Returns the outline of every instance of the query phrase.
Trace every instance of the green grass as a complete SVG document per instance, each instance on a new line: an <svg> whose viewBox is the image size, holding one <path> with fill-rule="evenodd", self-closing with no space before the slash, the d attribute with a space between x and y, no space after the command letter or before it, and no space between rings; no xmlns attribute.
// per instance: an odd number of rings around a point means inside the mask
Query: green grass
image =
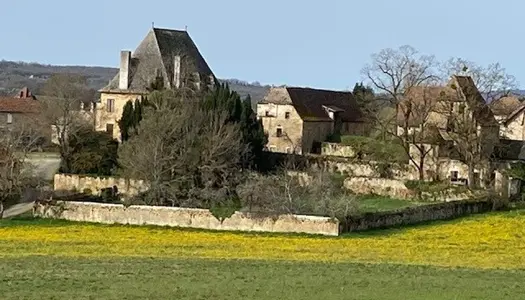
<svg viewBox="0 0 525 300"><path fill-rule="evenodd" d="M372 212L379 212L390 211L420 205L419 203L412 201L408 200L377 196L361 196L357 198L359 211L363 213Z"/></svg>
<svg viewBox="0 0 525 300"><path fill-rule="evenodd" d="M525 271L485 271L465 269L447 269L412 266L386 265L298 263L254 261L231 261L131 258L107 259L89 259L42 257L30 257L22 259L0 259L0 299L12 299L222 299L413 299L522 299L525 292L523 281Z"/></svg>

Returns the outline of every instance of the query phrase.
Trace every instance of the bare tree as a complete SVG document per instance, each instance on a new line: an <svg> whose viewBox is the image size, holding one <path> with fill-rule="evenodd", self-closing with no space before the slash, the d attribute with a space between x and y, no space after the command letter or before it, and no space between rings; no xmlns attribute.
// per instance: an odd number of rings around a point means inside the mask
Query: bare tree
<svg viewBox="0 0 525 300"><path fill-rule="evenodd" d="M239 185L238 190L244 209L254 213L271 214L308 214L326 216L342 219L358 211L355 199L343 186L343 181L334 174L321 169L305 173L298 171L288 162L278 173L265 175L259 174L251 174L243 184Z"/></svg>
<svg viewBox="0 0 525 300"><path fill-rule="evenodd" d="M464 162L468 168L468 183L469 187L474 187L477 183L474 177L475 171L477 169L483 170L485 175L484 182L489 182L493 167L491 159L495 148L499 143L499 125L481 93L478 89L473 78L469 76L454 76L450 87L455 90L456 96L449 99L448 105L441 107L446 110L443 114L447 117L447 138L453 142L455 150L459 156L460 160Z"/></svg>
<svg viewBox="0 0 525 300"><path fill-rule="evenodd" d="M362 69L362 73L372 85L392 107L395 107L396 114L389 114L386 119L379 113L383 112L375 107L364 108L368 111L367 115L375 125L380 127L381 131L400 141L410 161L419 171L419 178L423 181L425 160L431 149L424 141L428 136L428 123L430 115L433 111L435 102L433 90L439 81L438 70L439 65L433 56L423 55L410 46L403 46L398 49L386 49L372 55L372 61Z"/></svg>
<svg viewBox="0 0 525 300"><path fill-rule="evenodd" d="M56 74L47 81L43 89L45 97L42 102L42 118L47 125L52 128L54 142L58 143L63 164L63 172L69 172L71 168L71 160L72 150L68 142L68 136L73 135L81 128L92 125L93 120L91 115L81 110L82 103L89 103L93 102L94 92L88 89L86 78L79 75L69 74Z"/></svg>
<svg viewBox="0 0 525 300"><path fill-rule="evenodd" d="M42 136L41 124L37 122L39 118L34 118L31 116L17 118L15 124L11 127L2 129L0 136L0 219L2 218L5 206L9 203L15 203L19 201L24 190L36 182L31 168L27 166L27 155L31 152L35 151L41 146L43 134Z"/></svg>
<svg viewBox="0 0 525 300"><path fill-rule="evenodd" d="M486 66L483 66L468 60L460 58L452 58L441 64L440 68L442 73L441 77L446 80L450 79L454 75L471 77L477 89L481 92L487 103L491 102L509 94L514 90L518 88L518 85L515 77L507 73L505 68L499 63L492 63Z"/></svg>
<svg viewBox="0 0 525 300"><path fill-rule="evenodd" d="M149 204L198 207L209 207L214 203L225 201L234 196L237 177L240 173L239 165L245 150L238 125L226 123L226 114L201 109L198 102L171 96L176 95L168 92L156 96L168 98L156 103L165 103L156 107L157 109L148 108L138 130L138 134L131 137L118 151L124 177L142 179L148 182L149 189L142 200Z"/></svg>

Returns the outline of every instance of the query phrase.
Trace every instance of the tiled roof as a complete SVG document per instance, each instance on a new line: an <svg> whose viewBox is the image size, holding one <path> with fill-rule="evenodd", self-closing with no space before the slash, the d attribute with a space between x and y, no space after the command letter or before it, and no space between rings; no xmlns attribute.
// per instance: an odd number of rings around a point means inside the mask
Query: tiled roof
<svg viewBox="0 0 525 300"><path fill-rule="evenodd" d="M442 103L453 102L466 102L473 112L475 118L480 122L486 125L497 123L492 112L470 76L453 76L451 82L445 86L419 87L414 87L407 93L406 98L399 106L404 107L410 103L412 106L412 113L409 120L409 126L416 126L421 124L428 116L430 112L439 113L443 114L447 110L443 105L437 104L443 101ZM397 121L400 126L405 123L404 109L398 109Z"/></svg>
<svg viewBox="0 0 525 300"><path fill-rule="evenodd" d="M506 96L494 101L490 103L490 107L494 115L507 117L509 116L520 107L522 106L522 104L520 100L516 97L512 96Z"/></svg>
<svg viewBox="0 0 525 300"><path fill-rule="evenodd" d="M356 101L351 92L345 92L325 90L306 88L287 87L286 89L295 108L303 120L314 121L332 121L324 107L332 108L340 113L341 118L345 122L362 122L362 113Z"/></svg>
<svg viewBox="0 0 525 300"><path fill-rule="evenodd" d="M35 113L39 112L40 108L40 104L38 100L34 100L31 98L24 98L4 97L0 97L0 112L9 113Z"/></svg>
<svg viewBox="0 0 525 300"><path fill-rule="evenodd" d="M159 74L164 78L165 86L170 87L174 77L174 56L181 56L181 74L193 74L197 73L208 78L213 75L213 73L189 35L188 32L168 29L153 28L147 35L132 54L131 57L129 91L144 92ZM115 91L119 89L119 74L117 74L102 91Z"/></svg>

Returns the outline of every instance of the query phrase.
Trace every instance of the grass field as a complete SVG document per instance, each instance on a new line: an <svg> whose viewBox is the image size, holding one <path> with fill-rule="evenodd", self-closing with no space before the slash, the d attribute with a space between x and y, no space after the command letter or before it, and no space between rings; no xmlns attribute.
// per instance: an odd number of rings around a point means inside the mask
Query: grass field
<svg viewBox="0 0 525 300"><path fill-rule="evenodd" d="M523 299L525 287L522 283L525 273L525 210L476 216L450 222L438 222L422 226L354 234L334 238L294 235L280 235L201 231L146 227L96 225L43 220L0 221L0 299L308 299Z"/></svg>
<svg viewBox="0 0 525 300"><path fill-rule="evenodd" d="M359 212L375 212L390 211L419 205L421 204L414 201L377 196L362 196L357 198Z"/></svg>

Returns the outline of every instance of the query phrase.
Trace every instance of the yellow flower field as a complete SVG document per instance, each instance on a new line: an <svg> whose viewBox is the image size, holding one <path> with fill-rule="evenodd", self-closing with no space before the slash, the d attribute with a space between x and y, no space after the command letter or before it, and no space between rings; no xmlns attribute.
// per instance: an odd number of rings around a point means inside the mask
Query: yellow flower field
<svg viewBox="0 0 525 300"><path fill-rule="evenodd" d="M72 223L48 226L40 224L0 227L0 256L9 257L31 255L44 255L97 258L111 256L126 256L229 259L251 259L308 261L389 263L413 264L456 267L523 269L525 265L525 210L516 212L492 214L467 218L460 221L436 223L432 225L385 231L377 231L372 234L353 234L337 238L233 233L225 232L208 232L146 227L90 225Z"/></svg>

